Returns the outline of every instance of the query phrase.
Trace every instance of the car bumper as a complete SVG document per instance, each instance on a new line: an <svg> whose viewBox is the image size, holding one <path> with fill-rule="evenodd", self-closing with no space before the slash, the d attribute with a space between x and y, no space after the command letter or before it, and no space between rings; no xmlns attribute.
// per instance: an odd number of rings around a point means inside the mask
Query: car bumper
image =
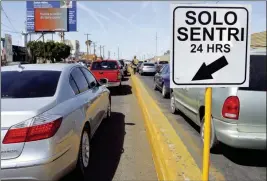
<svg viewBox="0 0 267 181"><path fill-rule="evenodd" d="M51 158L46 159L50 162L43 164L44 160L40 161L40 164L36 164L36 163L32 165L26 164L24 164L28 166L17 166L17 165L16 161L13 161L13 165L9 164L10 160L1 160L1 180L4 181L42 181L46 180L53 181L57 180L59 179L68 173L75 168L76 163L70 163L70 158L74 155L71 155L71 151L69 149L68 151L58 157L51 161Z"/></svg>
<svg viewBox="0 0 267 181"><path fill-rule="evenodd" d="M232 124L221 121L217 119L213 119L213 121L215 128L216 136L218 140L227 145L237 148L254 149L265 150L266 148L266 133L255 133L239 132L237 129L237 124Z"/></svg>
<svg viewBox="0 0 267 181"><path fill-rule="evenodd" d="M155 70L142 70L143 73L155 73L157 71Z"/></svg>
<svg viewBox="0 0 267 181"><path fill-rule="evenodd" d="M121 82L108 82L108 85L106 86L111 87L116 87L121 85Z"/></svg>

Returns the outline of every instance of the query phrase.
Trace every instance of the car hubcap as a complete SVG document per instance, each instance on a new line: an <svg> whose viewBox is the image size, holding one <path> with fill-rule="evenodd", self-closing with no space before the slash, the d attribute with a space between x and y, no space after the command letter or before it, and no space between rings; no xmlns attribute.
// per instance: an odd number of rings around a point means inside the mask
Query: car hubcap
<svg viewBox="0 0 267 181"><path fill-rule="evenodd" d="M203 143L204 141L204 133L205 127L205 123L203 123L203 127L201 132L201 136Z"/></svg>
<svg viewBox="0 0 267 181"><path fill-rule="evenodd" d="M111 115L111 105L109 103L108 109L108 113L107 114L109 118Z"/></svg>
<svg viewBox="0 0 267 181"><path fill-rule="evenodd" d="M204 144L204 134L205 134L205 122L203 123L203 127L201 132L201 137ZM211 138L212 138L212 135L211 135L212 134L212 130L210 130L210 144L211 144L211 141L212 139ZM212 127L210 129L212 129ZM203 120L204 121L204 120Z"/></svg>
<svg viewBox="0 0 267 181"><path fill-rule="evenodd" d="M171 107L173 113L175 111L175 107L174 98L172 95L171 100Z"/></svg>
<svg viewBox="0 0 267 181"><path fill-rule="evenodd" d="M82 138L82 158L84 167L87 167L89 163L90 149L89 141L89 137L87 132L84 132Z"/></svg>

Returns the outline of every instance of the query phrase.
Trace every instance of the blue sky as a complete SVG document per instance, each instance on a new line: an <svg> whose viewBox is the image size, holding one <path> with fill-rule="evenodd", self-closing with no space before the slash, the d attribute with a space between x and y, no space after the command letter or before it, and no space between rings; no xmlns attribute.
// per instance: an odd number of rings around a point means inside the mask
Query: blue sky
<svg viewBox="0 0 267 181"><path fill-rule="evenodd" d="M97 42L97 45L105 45L105 55L107 56L108 49L110 51L113 58L117 57L117 50L119 45L121 58L132 59L134 55L150 57L154 56L156 52L156 31L158 35L158 55L163 54L166 50L170 49L171 28L170 23L170 3L172 2L157 1L107 2L101 1L89 2L79 1L77 7L77 26L78 32L74 32L66 33L66 39L79 40L81 47L81 51L86 51L85 41L86 39L85 33L90 33L90 39ZM11 34L13 38L13 44L18 45L22 44L22 36L18 33L12 33L15 32L20 32L25 29L26 11L26 2L12 1L2 1L2 5L10 21L9 22L4 13L1 14L1 36L3 37L5 33ZM251 32L253 33L267 30L266 29L266 2L262 1L251 1L223 2L219 1L218 4L252 4L252 27ZM45 39L52 39L52 35L46 35ZM54 34L54 39L58 40L59 36ZM36 39L40 36L38 35L32 37L32 39ZM217 3L215 2L205 1L208 3ZM99 53L99 48L97 50Z"/></svg>

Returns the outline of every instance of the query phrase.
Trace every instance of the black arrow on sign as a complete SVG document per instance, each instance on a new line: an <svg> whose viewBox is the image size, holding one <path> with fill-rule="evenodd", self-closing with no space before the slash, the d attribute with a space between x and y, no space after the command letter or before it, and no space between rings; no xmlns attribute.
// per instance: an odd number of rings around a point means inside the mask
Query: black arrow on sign
<svg viewBox="0 0 267 181"><path fill-rule="evenodd" d="M228 65L228 63L224 55L213 62L211 64L207 65L204 63L203 63L193 78L192 81L201 80L213 79L212 74L218 71L224 67Z"/></svg>

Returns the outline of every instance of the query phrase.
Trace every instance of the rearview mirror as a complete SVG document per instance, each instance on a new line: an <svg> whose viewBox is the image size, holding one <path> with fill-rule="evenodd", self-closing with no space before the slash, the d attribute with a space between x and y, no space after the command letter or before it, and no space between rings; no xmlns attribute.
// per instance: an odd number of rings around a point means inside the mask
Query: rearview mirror
<svg viewBox="0 0 267 181"><path fill-rule="evenodd" d="M99 81L100 84L102 85L106 85L108 83L108 79L104 78L101 78Z"/></svg>

